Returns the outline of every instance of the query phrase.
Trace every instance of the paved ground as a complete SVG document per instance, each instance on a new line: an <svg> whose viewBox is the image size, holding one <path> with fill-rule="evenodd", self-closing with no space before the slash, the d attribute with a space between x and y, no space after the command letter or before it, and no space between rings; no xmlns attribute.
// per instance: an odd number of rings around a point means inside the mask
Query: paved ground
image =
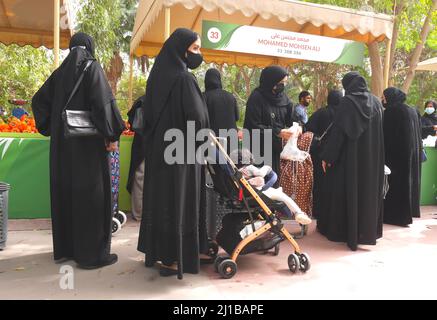
<svg viewBox="0 0 437 320"><path fill-rule="evenodd" d="M385 225L383 237L376 246L363 246L356 252L349 251L346 245L330 242L315 231L315 225L311 226L309 234L298 243L312 258L312 269L306 274L293 275L288 271L287 258L291 250L287 243L282 243L280 256L253 254L241 257L238 262L238 274L230 280L223 280L214 271L211 265L203 266L200 275L186 275L183 281L172 278L161 278L156 270L144 268L144 258L136 249L139 225L130 221L118 236L113 238L113 251L119 255L119 263L99 270L88 271L76 269L73 263L74 290L62 290L60 284L62 277L59 265L53 264L51 235L47 221L11 221L7 248L0 252L0 299L215 299L219 300L234 299L437 299L437 207L422 207L422 219L416 219L409 229ZM296 227L290 225L291 232Z"/></svg>

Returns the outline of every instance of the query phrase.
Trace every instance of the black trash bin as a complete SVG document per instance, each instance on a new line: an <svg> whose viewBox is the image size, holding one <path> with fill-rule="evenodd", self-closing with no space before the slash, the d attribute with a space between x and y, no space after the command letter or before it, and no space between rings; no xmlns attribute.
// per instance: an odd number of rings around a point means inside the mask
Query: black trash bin
<svg viewBox="0 0 437 320"><path fill-rule="evenodd" d="M8 221L8 194L10 187L8 184L0 182L0 250L3 250L5 248L7 239Z"/></svg>

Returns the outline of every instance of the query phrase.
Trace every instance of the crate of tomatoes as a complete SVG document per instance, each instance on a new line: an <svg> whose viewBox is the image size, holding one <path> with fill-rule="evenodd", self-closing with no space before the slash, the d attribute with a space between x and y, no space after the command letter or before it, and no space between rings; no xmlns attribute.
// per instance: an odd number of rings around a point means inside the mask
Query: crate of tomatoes
<svg viewBox="0 0 437 320"><path fill-rule="evenodd" d="M0 132L19 133L38 133L37 128L36 130L35 122L34 118L26 115L23 115L21 118L11 117L4 119L5 118L0 118Z"/></svg>

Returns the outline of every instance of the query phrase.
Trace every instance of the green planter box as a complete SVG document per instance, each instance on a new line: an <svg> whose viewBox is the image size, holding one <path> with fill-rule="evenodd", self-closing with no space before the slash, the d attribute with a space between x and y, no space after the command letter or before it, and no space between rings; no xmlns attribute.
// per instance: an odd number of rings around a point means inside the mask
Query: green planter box
<svg viewBox="0 0 437 320"><path fill-rule="evenodd" d="M11 189L9 193L9 218L17 219L50 218L49 165L49 139L38 134L24 134L0 133L0 181L5 182L11 185ZM421 205L437 205L437 148L426 148L428 159L422 166ZM121 172L119 205L122 211L131 211L130 196L126 189L132 143L133 137L122 136L120 147L120 158Z"/></svg>
<svg viewBox="0 0 437 320"><path fill-rule="evenodd" d="M9 218L16 219L41 218L50 218L50 195L49 172L49 147L50 143L49 138L36 134L24 134L0 133L0 181L5 182L11 185L11 189L9 195ZM132 141L133 137L122 136L120 143L120 192L119 205L121 210L126 211L131 211L130 196L126 189L129 166Z"/></svg>
<svg viewBox="0 0 437 320"><path fill-rule="evenodd" d="M427 159L422 165L421 195L421 205L437 205L437 149L432 147L426 147Z"/></svg>

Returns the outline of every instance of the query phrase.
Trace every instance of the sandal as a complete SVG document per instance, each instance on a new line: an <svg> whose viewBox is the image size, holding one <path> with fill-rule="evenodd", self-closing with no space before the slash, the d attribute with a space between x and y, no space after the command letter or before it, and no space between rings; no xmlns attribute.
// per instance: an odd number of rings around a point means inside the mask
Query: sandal
<svg viewBox="0 0 437 320"><path fill-rule="evenodd" d="M178 270L173 268L172 266L168 266L161 264L159 268L159 270L160 276L164 277L168 277L176 275L178 275Z"/></svg>

